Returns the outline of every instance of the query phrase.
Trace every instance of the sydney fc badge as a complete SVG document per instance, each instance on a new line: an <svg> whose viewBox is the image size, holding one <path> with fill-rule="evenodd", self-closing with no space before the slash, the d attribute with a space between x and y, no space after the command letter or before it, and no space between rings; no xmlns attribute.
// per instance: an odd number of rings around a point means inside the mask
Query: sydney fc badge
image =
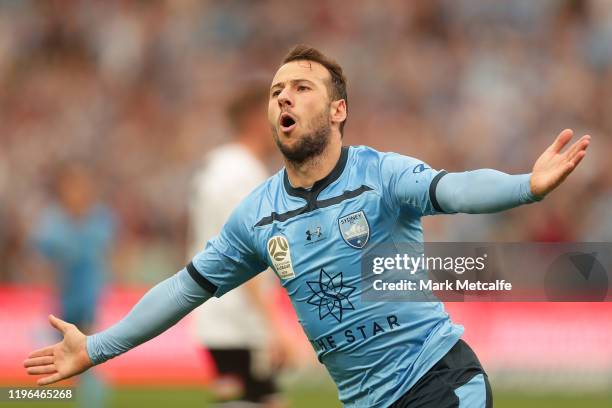
<svg viewBox="0 0 612 408"><path fill-rule="evenodd" d="M368 242L370 235L370 231L368 222L365 214L363 210L344 216L338 219L339 228L343 238L348 245L357 249L362 249Z"/></svg>

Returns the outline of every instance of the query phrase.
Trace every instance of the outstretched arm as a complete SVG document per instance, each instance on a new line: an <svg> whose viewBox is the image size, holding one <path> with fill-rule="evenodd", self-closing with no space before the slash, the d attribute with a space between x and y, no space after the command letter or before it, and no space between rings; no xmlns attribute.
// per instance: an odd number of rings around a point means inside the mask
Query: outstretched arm
<svg viewBox="0 0 612 408"><path fill-rule="evenodd" d="M515 175L509 175L495 170L487 169L458 173L439 174L432 184L433 193L431 197L432 203L436 210L449 213L488 213L501 211L525 204L540 200L564 181L567 176L572 172L584 157L590 141L590 136L585 135L564 152L560 152L573 136L572 130L566 129L560 133L552 145L539 157L534 166L531 174Z"/></svg>
<svg viewBox="0 0 612 408"><path fill-rule="evenodd" d="M103 332L87 337L75 326L53 316L49 317L51 324L63 334L64 339L57 344L32 352L24 362L28 375L51 374L38 380L38 385L48 385L68 378L87 370L91 367L125 352L157 336L175 324L187 314L212 296L198 285L185 269L152 288L144 296L123 319Z"/></svg>
<svg viewBox="0 0 612 408"><path fill-rule="evenodd" d="M491 213L506 210L524 204L532 203L538 199L530 192L530 174L510 175L493 169L482 169L458 173L448 173L440 178L435 190L435 195L432 195L432 204L437 211L447 213L468 213L472 214Z"/></svg>

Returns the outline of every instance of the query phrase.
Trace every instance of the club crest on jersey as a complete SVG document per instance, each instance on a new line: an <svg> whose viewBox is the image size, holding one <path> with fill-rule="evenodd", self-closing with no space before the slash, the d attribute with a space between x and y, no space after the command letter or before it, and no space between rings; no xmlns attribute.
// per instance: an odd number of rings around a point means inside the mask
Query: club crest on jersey
<svg viewBox="0 0 612 408"><path fill-rule="evenodd" d="M362 249L368 242L370 235L369 223L363 210L344 216L338 219L339 228L342 236L346 243L350 246L357 249Z"/></svg>
<svg viewBox="0 0 612 408"><path fill-rule="evenodd" d="M278 235L268 239L267 245L268 253L276 272L280 279L285 280L294 278L295 274L292 265L290 249L288 241L284 236Z"/></svg>

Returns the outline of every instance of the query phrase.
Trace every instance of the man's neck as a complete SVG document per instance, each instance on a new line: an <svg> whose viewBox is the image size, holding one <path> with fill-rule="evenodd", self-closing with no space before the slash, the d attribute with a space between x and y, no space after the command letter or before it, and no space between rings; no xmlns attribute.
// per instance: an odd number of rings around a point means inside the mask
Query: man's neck
<svg viewBox="0 0 612 408"><path fill-rule="evenodd" d="M317 181L326 177L334 168L340 158L342 146L340 138L332 138L329 144L323 152L318 156L308 160L298 165L292 162L285 160L285 164L287 175L292 186L296 188L311 188Z"/></svg>

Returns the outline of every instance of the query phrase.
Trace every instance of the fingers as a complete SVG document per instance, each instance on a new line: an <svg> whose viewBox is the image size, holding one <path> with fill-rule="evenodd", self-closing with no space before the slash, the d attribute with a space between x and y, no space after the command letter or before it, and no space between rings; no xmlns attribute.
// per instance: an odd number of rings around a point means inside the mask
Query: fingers
<svg viewBox="0 0 612 408"><path fill-rule="evenodd" d="M579 150L581 151L577 152L573 158L567 162L566 162L562 177L563 181L568 175L574 171L577 166L583 159L586 155L586 151L584 150Z"/></svg>
<svg viewBox="0 0 612 408"><path fill-rule="evenodd" d="M53 363L48 365L33 367L31 367L27 369L27 373L31 375L50 374L56 373L57 371L56 367Z"/></svg>
<svg viewBox="0 0 612 408"><path fill-rule="evenodd" d="M576 142L565 152L565 155L570 161L578 152L586 150L590 142L590 135L586 135L582 137Z"/></svg>
<svg viewBox="0 0 612 408"><path fill-rule="evenodd" d="M559 134L553 143L549 148L552 152L559 153L566 144L570 141L573 136L573 130L569 129L565 129Z"/></svg>
<svg viewBox="0 0 612 408"><path fill-rule="evenodd" d="M42 357L45 356L52 356L53 354L53 350L56 345L52 345L47 347L36 350L32 352L28 355L28 358Z"/></svg>
<svg viewBox="0 0 612 408"><path fill-rule="evenodd" d="M68 329L70 326L70 324L58 318L53 315L49 315L49 320L51 324L51 325L64 334L65 334Z"/></svg>
<svg viewBox="0 0 612 408"><path fill-rule="evenodd" d="M63 379L63 377L60 373L56 372L50 376L44 377L40 379L38 379L37 384L42 386L51 384L59 381Z"/></svg>
<svg viewBox="0 0 612 408"><path fill-rule="evenodd" d="M48 355L40 357L31 357L24 361L24 366L28 369L26 370L29 375L52 374L58 372L54 363L54 357ZM39 350L46 352L49 348ZM31 354L35 354L35 352Z"/></svg>
<svg viewBox="0 0 612 408"><path fill-rule="evenodd" d="M578 164L579 164L586 155L586 151L585 150L581 150L583 151L578 152L572 160L570 162L573 170Z"/></svg>
<svg viewBox="0 0 612 408"><path fill-rule="evenodd" d="M24 361L24 367L30 367L41 366L51 364L55 361L53 356L46 356L44 357L28 358L28 359Z"/></svg>

